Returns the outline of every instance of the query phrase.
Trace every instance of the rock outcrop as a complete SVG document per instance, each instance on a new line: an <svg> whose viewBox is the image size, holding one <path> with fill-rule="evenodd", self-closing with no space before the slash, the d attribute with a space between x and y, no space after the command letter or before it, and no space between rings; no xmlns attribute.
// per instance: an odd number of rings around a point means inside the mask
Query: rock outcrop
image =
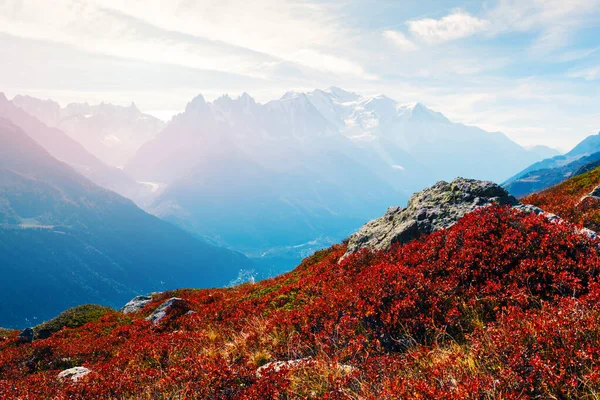
<svg viewBox="0 0 600 400"><path fill-rule="evenodd" d="M521 203L503 188L492 182L460 178L449 183L442 181L412 196L406 208L396 207L390 207L384 216L367 223L357 232L350 237L346 253L342 259L363 248L367 248L378 251L388 248L394 243L405 243L423 234L427 234L450 227L466 214L479 207L488 206L492 204L509 205L514 209L526 213L534 213L538 215L544 215L551 223L561 223L565 222L559 216L547 212L536 206ZM597 233L587 228L577 228L578 232L594 239L598 237ZM600 200L600 186L585 197Z"/></svg>
<svg viewBox="0 0 600 400"><path fill-rule="evenodd" d="M166 316L173 317L177 317L185 314L190 311L190 308L188 302L180 298L174 297L167 300L160 305L146 320L151 321L154 325L158 325Z"/></svg>
<svg viewBox="0 0 600 400"><path fill-rule="evenodd" d="M349 240L346 256L363 248L378 250L386 249L396 242L405 243L423 234L428 234L444 228L450 227L466 214L479 207L486 206L494 203L513 206L519 204L518 200L512 196L504 189L495 183L462 178L458 178L449 183L442 180L433 186L415 194L410 199L406 208L396 207L389 208L385 215L364 225L359 231L351 236Z"/></svg>
<svg viewBox="0 0 600 400"><path fill-rule="evenodd" d="M126 304L122 307L120 311L125 314L135 313L141 311L147 304L151 302L152 298L151 296L137 296L131 300Z"/></svg>
<svg viewBox="0 0 600 400"><path fill-rule="evenodd" d="M34 338L34 330L31 328L27 328L21 332L18 336L18 339L20 342L29 343L33 342Z"/></svg>
<svg viewBox="0 0 600 400"><path fill-rule="evenodd" d="M87 375L92 371L87 368L83 367L74 367L63 371L58 374L58 378L61 380L66 379L70 379L71 381L76 382Z"/></svg>

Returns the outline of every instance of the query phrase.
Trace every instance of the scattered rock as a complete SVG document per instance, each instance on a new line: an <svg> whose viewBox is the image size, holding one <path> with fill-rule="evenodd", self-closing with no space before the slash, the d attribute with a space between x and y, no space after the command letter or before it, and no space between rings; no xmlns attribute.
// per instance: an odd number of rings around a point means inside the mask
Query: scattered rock
<svg viewBox="0 0 600 400"><path fill-rule="evenodd" d="M347 251L343 258L363 248L378 250L386 249L396 242L405 243L423 234L428 234L453 225L466 214L477 208L495 203L503 205L516 205L520 203L504 189L495 183L462 178L458 178L450 183L441 181L429 188L415 194L410 199L406 208L394 207L389 208L385 215L364 225L359 231L351 236L349 240Z"/></svg>
<svg viewBox="0 0 600 400"><path fill-rule="evenodd" d="M261 378L266 371L272 371L276 373L280 372L283 369L291 369L302 366L308 365L312 363L316 363L317 361L310 358L304 358L300 359L283 361L276 361L270 362L260 367L256 370L256 374L257 378ZM336 367L341 373L346 374L353 372L355 368L349 365L343 364L337 364Z"/></svg>
<svg viewBox="0 0 600 400"><path fill-rule="evenodd" d="M288 369L292 368L311 362L311 358L304 358L300 359L283 361L276 361L270 362L260 367L256 371L256 377L261 378L263 374L267 371L272 371L276 373L281 371L283 369Z"/></svg>
<svg viewBox="0 0 600 400"><path fill-rule="evenodd" d="M137 296L129 301L120 311L125 314L135 313L141 311L146 305L152 301L152 296Z"/></svg>
<svg viewBox="0 0 600 400"><path fill-rule="evenodd" d="M527 204L519 204L511 208L526 213L533 213L537 215L541 215L545 216L548 221L555 223L558 223L563 220L558 216L554 214L547 212L540 208L536 206Z"/></svg>
<svg viewBox="0 0 600 400"><path fill-rule="evenodd" d="M532 205L520 204L512 208L526 213L533 213L545 216L547 220L553 223L561 224L564 223L564 220L558 216L552 213L547 212L540 208ZM577 232L585 235L592 239L598 238L598 234L595 232L587 228L577 228Z"/></svg>
<svg viewBox="0 0 600 400"><path fill-rule="evenodd" d="M29 343L33 342L34 336L34 330L31 328L27 328L18 335L18 339L20 342Z"/></svg>
<svg viewBox="0 0 600 400"><path fill-rule="evenodd" d="M62 380L65 379L71 379L71 381L76 382L87 375L92 371L87 368L83 367L74 367L63 371L58 374L58 378Z"/></svg>
<svg viewBox="0 0 600 400"><path fill-rule="evenodd" d="M596 186L593 191L589 193L589 195L587 196L593 197L600 198L600 186Z"/></svg>
<svg viewBox="0 0 600 400"><path fill-rule="evenodd" d="M175 297L167 300L160 305L146 320L153 322L153 324L158 325L166 316L175 317L180 316L186 313L190 310L188 303L184 300L180 298Z"/></svg>

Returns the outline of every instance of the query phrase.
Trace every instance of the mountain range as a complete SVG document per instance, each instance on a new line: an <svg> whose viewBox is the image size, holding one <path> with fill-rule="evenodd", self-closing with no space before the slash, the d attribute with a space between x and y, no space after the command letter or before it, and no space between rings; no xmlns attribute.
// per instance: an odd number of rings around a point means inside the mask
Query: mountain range
<svg viewBox="0 0 600 400"><path fill-rule="evenodd" d="M342 399L435 398L445 399L526 398L593 398L600 386L597 369L600 352L600 251L598 234L580 226L598 227L600 172L600 167L527 199L521 204L495 183L464 179L442 182L412 196L408 208L395 207L379 220L368 223L347 243L336 244L307 258L295 269L269 280L223 289L183 289L134 298L119 311L91 305L71 309L29 331L0 330L0 393L18 398L106 398L185 397L209 399L321 398ZM373 234L366 242L360 239Z"/></svg>
<svg viewBox="0 0 600 400"><path fill-rule="evenodd" d="M194 284L200 287L224 286L238 277L240 269L252 269L252 263L241 254L209 245L188 233L141 210L132 201L93 183L68 165L54 158L19 127L7 120L0 118L0 262L3 278L0 282L0 325L7 327L29 325L35 320L45 320L67 307L92 302L115 306L137 294Z"/></svg>
<svg viewBox="0 0 600 400"><path fill-rule="evenodd" d="M600 133L589 136L564 155L560 155L544 159L531 165L506 181L503 186L515 196L523 196L548 188L576 175L581 172L585 172L592 169L589 165L600 161Z"/></svg>
<svg viewBox="0 0 600 400"><path fill-rule="evenodd" d="M71 103L64 107L51 100L43 100L28 96L17 95L12 99L12 103L48 126L59 129L83 145L86 150L108 165L115 167L122 167L134 156L139 147L156 136L164 127L164 122L150 115L142 113L133 102L127 107L103 103L94 106L87 103Z"/></svg>
<svg viewBox="0 0 600 400"><path fill-rule="evenodd" d="M80 142L74 139L58 128L49 126L19 107L12 101L8 100L4 94L0 92L0 117L9 120L27 132L27 134L54 157L68 164L93 182L103 187L114 191L143 205L145 199L153 194L153 188L149 185L138 182L121 169L106 164L82 146Z"/></svg>
<svg viewBox="0 0 600 400"><path fill-rule="evenodd" d="M421 104L401 104L383 95L367 97L336 88L305 93L288 92L279 99L261 105L246 93L235 99L225 95L209 103L200 95L193 99L182 113L174 117L154 139L145 144L125 167L125 171L139 181L152 182L162 189L147 207L150 212L175 223L215 243L240 250L255 257L272 256L296 246L305 252L307 243L317 243L317 248L327 242L340 240L385 209L390 202L401 204L406 202L410 194L438 180L467 175L477 178L501 181L552 151L545 148L525 149L503 135L456 123ZM289 266L300 260L303 254L298 254Z"/></svg>

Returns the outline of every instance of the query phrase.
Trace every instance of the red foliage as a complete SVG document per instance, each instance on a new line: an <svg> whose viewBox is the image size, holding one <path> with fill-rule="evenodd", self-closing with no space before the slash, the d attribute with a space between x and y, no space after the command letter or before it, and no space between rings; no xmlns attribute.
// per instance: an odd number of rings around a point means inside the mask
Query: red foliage
<svg viewBox="0 0 600 400"><path fill-rule="evenodd" d="M569 224L550 224L545 218L492 206L467 215L453 227L383 253L361 252L337 264L345 249L340 244L307 259L293 271L271 280L228 289L184 290L161 294L138 315L108 314L100 320L74 329L65 329L44 340L22 345L13 338L0 343L0 398L235 398L246 399L311 397L324 398L569 398L584 397L600 390L600 326L599 243L577 233ZM157 328L143 318L173 295L185 299L195 314L178 316ZM77 383L55 379L62 369L81 364L94 371ZM258 375L257 368L270 361L308 359L278 370L269 367Z"/></svg>
<svg viewBox="0 0 600 400"><path fill-rule="evenodd" d="M523 199L524 203L536 205L546 211L556 214L565 219L580 226L584 226L595 231L600 231L600 199L586 196L591 192L600 184L600 167L570 179L560 184L539 193L531 195Z"/></svg>

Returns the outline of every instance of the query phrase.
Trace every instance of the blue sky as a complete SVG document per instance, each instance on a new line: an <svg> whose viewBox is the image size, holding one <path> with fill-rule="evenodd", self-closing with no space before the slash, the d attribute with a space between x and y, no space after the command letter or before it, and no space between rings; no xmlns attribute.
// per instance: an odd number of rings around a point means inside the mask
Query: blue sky
<svg viewBox="0 0 600 400"><path fill-rule="evenodd" d="M544 144L566 150L583 138L600 131L600 0L391 1L350 1L338 0L320 1L248 0L244 1L140 0L0 0L0 49L4 59L0 65L0 90L9 95L28 94L65 103L76 101L127 103L134 101L143 110L162 115L183 109L188 101L200 92L209 100L225 93L236 95L246 91L262 102L277 98L289 90L310 90L334 85L363 94L385 94L399 101L420 101L453 120L504 133L523 145Z"/></svg>

